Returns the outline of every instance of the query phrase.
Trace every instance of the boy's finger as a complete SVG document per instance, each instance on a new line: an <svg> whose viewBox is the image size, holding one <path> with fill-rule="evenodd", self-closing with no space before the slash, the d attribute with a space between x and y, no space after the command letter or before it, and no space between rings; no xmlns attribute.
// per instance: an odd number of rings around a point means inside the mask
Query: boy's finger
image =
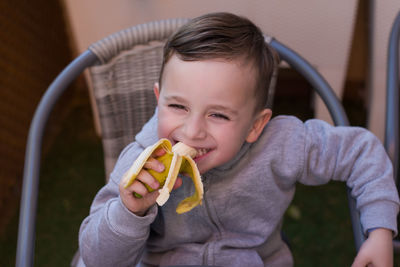
<svg viewBox="0 0 400 267"><path fill-rule="evenodd" d="M156 149L153 153L152 155L156 157L159 157L165 154L166 152L163 148L159 147L161 148Z"/></svg>
<svg viewBox="0 0 400 267"><path fill-rule="evenodd" d="M148 172L144 170L141 170L137 178L140 182L147 184L149 186L154 189L158 189L160 185L158 181Z"/></svg>
<svg viewBox="0 0 400 267"><path fill-rule="evenodd" d="M143 166L147 169L151 169L155 171L160 172L164 171L165 167L163 164L154 158L152 157L150 157Z"/></svg>
<svg viewBox="0 0 400 267"><path fill-rule="evenodd" d="M177 177L176 181L173 187L173 190L177 189L182 186L183 183L182 178L178 177Z"/></svg>
<svg viewBox="0 0 400 267"><path fill-rule="evenodd" d="M132 212L139 216L143 216L150 207L155 204L159 193L158 191L148 192L146 187L139 181L135 181L132 185L127 188L123 188L123 186L120 186L121 190L121 199L124 205ZM138 197L135 193L139 194L142 197Z"/></svg>
<svg viewBox="0 0 400 267"><path fill-rule="evenodd" d="M132 194L136 193L142 196L145 196L148 192L147 188L145 187L143 183L137 180L136 180L126 189Z"/></svg>

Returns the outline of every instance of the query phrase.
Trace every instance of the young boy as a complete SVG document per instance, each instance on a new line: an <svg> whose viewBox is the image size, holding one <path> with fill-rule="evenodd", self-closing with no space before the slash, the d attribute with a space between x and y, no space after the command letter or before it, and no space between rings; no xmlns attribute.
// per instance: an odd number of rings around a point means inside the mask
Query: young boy
<svg viewBox="0 0 400 267"><path fill-rule="evenodd" d="M293 260L290 252L280 235L283 215L292 200L297 182L310 185L324 184L332 180L345 181L356 198L364 231L367 237L352 266L392 266L392 237L397 234L396 218L400 202L394 184L391 164L380 142L368 131L355 127L333 127L319 120L311 120L304 123L294 117L281 116L271 119L272 110L265 108L272 71L277 61L275 54L265 43L261 31L247 19L226 13L213 13L194 19L180 29L166 43L159 83L153 88L159 105L155 114L129 146L122 152L109 182L97 195L92 205L90 214L83 222L80 231L80 251L86 266L133 266L139 262L144 266L161 266L182 264L228 266L293 266ZM203 204L184 214L178 215L174 209L184 196L193 194L193 184L185 178L179 178L168 202L162 207L156 206L157 190L149 194L143 183L155 189L160 185L146 170L151 169L161 172L165 167L153 157L162 154L157 150L132 185L126 189L120 185L121 178L141 152L161 138L167 138L173 143L182 142L202 152L195 159L203 179L204 193ZM134 193L141 194L143 198L136 198Z"/></svg>

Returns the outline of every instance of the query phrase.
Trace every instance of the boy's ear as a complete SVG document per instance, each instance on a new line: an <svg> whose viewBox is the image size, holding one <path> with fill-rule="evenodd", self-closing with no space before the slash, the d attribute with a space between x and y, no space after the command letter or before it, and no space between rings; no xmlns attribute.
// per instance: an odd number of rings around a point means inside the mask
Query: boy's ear
<svg viewBox="0 0 400 267"><path fill-rule="evenodd" d="M265 126L269 121L272 115L272 113L271 109L264 109L257 115L255 120L254 121L251 129L246 139L247 142L252 143L256 141L260 135L263 130Z"/></svg>
<svg viewBox="0 0 400 267"><path fill-rule="evenodd" d="M157 82L154 84L153 91L156 97L157 101L158 102L160 90L159 89L159 83Z"/></svg>

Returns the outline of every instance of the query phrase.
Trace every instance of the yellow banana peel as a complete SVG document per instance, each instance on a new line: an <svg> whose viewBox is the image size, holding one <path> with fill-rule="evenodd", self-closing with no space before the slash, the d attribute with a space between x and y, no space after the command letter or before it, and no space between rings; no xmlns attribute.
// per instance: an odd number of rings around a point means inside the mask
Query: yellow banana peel
<svg viewBox="0 0 400 267"><path fill-rule="evenodd" d="M165 150L165 154L156 158L159 161L165 166L165 170L160 173L150 169L148 171L160 184L159 195L156 201L158 205L163 206L168 199L179 173L183 173L191 178L195 187L195 193L191 196L186 198L177 205L176 212L180 214L187 212L202 203L203 196L204 192L200 174L195 162L192 158L196 156L197 152L194 148L188 146L180 142L172 146L168 139L161 139L153 145L146 148L139 156L127 172L123 175L123 186L126 188L132 184L148 159L156 149L161 148ZM145 185L150 192L154 190L147 185Z"/></svg>

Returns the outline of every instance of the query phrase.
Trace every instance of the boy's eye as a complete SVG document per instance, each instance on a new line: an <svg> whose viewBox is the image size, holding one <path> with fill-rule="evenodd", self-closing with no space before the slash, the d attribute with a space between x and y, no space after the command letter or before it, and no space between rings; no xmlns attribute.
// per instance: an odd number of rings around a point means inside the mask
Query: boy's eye
<svg viewBox="0 0 400 267"><path fill-rule="evenodd" d="M210 117L218 118L216 119L221 119L229 121L230 119L229 117L223 114L219 113L214 113L210 115L212 116Z"/></svg>
<svg viewBox="0 0 400 267"><path fill-rule="evenodd" d="M167 106L175 109L180 109L184 110L187 108L185 106L178 104L170 104Z"/></svg>

